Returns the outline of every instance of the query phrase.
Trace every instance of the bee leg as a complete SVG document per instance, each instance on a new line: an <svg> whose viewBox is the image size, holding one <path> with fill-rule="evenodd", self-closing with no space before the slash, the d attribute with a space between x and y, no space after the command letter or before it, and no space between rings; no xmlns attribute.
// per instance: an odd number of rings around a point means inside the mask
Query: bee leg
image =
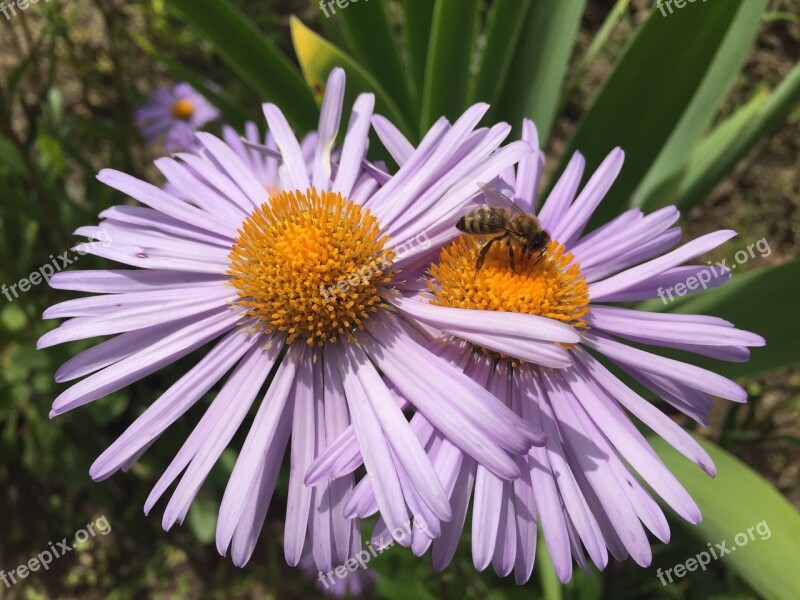
<svg viewBox="0 0 800 600"><path fill-rule="evenodd" d="M540 253L539 256L534 264L539 264L537 263L541 260L545 253L545 252L544 248Z"/></svg>
<svg viewBox="0 0 800 600"><path fill-rule="evenodd" d="M476 261L476 273L480 270L485 260L485 258L488 253L490 248L493 243L504 238L506 236L500 236L491 239L484 244L479 253L478 257Z"/></svg>
<svg viewBox="0 0 800 600"><path fill-rule="evenodd" d="M517 273L515 265L515 257L513 247L511 243L510 239L506 241L508 249L509 260L511 269L515 274Z"/></svg>

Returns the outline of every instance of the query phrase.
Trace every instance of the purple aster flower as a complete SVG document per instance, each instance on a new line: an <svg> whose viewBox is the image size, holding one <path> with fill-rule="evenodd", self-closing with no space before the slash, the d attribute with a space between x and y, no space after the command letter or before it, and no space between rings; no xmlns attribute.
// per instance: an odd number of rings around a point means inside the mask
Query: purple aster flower
<svg viewBox="0 0 800 600"><path fill-rule="evenodd" d="M344 72L336 68L329 78L313 149L305 153L278 107L267 103L263 109L281 160L260 178L231 147L209 133L197 133L202 150L156 160L174 194L114 170L102 170L98 179L146 206L115 206L103 212L100 226L80 228L79 233L112 241L100 247L78 247L134 269L66 272L50 280L55 288L98 294L57 304L46 311L45 318L70 318L40 339L39 348L85 338L116 335L66 362L55 375L59 383L85 377L55 399L52 417L121 389L214 341L199 362L153 403L91 466L91 476L99 481L130 465L168 428L230 372L225 383L148 498L145 512L179 479L163 515L165 529L183 521L204 479L245 419L260 390L270 379L222 499L216 537L218 550L242 566L249 559L265 519L285 449L291 435L291 461L284 545L287 562L295 566L309 545L320 571L346 561L358 526L344 517L343 504L354 483L347 477L311 488L302 483L308 466L339 435L358 445L389 532L408 545L402 526L420 509L445 522L452 516L447 495L402 411L408 401L457 447L504 480L520 476L517 457L542 440L540 433L480 386L427 349L415 329L416 320L390 304L402 263L430 253L430 249L414 241L440 210L457 210L478 193L475 181L491 179L530 153L530 146L522 140L501 148L509 126L475 129L488 107L476 104L452 125L440 120L392 178L364 160L375 98L367 93L357 98L337 161L330 160L343 109ZM527 315L517 315L522 336L555 344L579 341L570 326ZM566 351L558 348L552 362L569 365Z"/></svg>
<svg viewBox="0 0 800 600"><path fill-rule="evenodd" d="M245 135L241 136L234 128L226 125L222 129L222 138L263 185L271 193L280 191L280 178L278 172L281 162L281 156L272 134L268 132L262 135L257 124L248 121L245 125ZM317 132L311 132L304 137L300 144L304 161L308 164L312 164L317 142Z"/></svg>
<svg viewBox="0 0 800 600"><path fill-rule="evenodd" d="M513 481L502 480L454 446L424 415L415 414L410 424L429 456L451 500L452 520L439 524L440 534L435 540L416 532L411 548L419 556L431 546L434 568L444 569L453 558L472 496L472 551L475 568L483 571L490 563L501 577L513 571L518 584L527 581L533 569L538 522L560 581L565 582L572 576L573 560L588 571L587 557L602 571L610 555L619 560L629 557L644 567L652 561L646 530L665 543L671 535L664 514L647 489L633 476L634 471L679 515L694 525L702 519L699 508L634 425L631 414L713 477L716 470L710 457L686 431L621 380L606 364L611 363L657 396L700 423L706 424L712 395L744 403L748 394L737 384L709 370L633 346L626 342L676 349L730 361L747 361L750 347L764 345L763 338L712 316L649 312L608 304L656 298L661 291L695 276L713 286L723 283L731 274L701 265L684 265L732 238L735 232L720 230L670 250L681 241L677 208L667 207L645 216L639 208L630 210L586 235L583 230L622 167L623 151L614 149L578 193L585 160L576 153L537 214L552 240L543 256L516 257L516 270L511 269L507 245L494 243L479 270L475 264L487 237L459 236L453 215L431 233L438 242L447 243L430 271L429 286L393 303L442 335L428 349L456 367L546 435L546 444L517 459L523 476ZM575 365L559 370L544 368L526 353L509 318L519 312L570 325L582 339L569 347ZM523 138L537 150L492 183L503 189L521 211L534 214L543 160L533 122L524 121ZM379 511L371 481L364 479L345 502L345 516L365 517ZM345 474L360 464L354 447L330 470ZM381 519L372 537L383 539L388 531ZM396 141L401 134L388 128L384 133ZM329 460L326 452L317 462Z"/></svg>
<svg viewBox="0 0 800 600"><path fill-rule="evenodd" d="M153 143L160 138L164 137L164 147L167 151L188 150L196 148L195 132L204 125L219 118L220 112L188 83L179 83L170 88L164 87L154 90L147 103L135 111L134 120L142 135L148 143Z"/></svg>
<svg viewBox="0 0 800 600"><path fill-rule="evenodd" d="M222 128L222 139L261 183L270 194L280 192L280 180L278 172L281 162L281 155L275 143L274 137L269 133L261 134L258 125L249 121L245 123L245 135L243 136L231 126L225 124ZM310 163L313 159L317 137L316 132L309 132L301 142L301 149L304 159ZM163 189L173 195L180 196L181 191L167 180ZM183 158L183 154L178 154L178 158Z"/></svg>

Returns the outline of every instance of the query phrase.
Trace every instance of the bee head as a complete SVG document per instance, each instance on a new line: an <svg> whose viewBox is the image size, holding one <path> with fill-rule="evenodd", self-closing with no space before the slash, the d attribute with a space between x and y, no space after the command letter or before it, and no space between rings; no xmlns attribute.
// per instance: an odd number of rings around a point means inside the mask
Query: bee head
<svg viewBox="0 0 800 600"><path fill-rule="evenodd" d="M548 233L544 230L540 230L533 234L530 239L529 244L529 252L542 252L546 248L550 241L550 237Z"/></svg>

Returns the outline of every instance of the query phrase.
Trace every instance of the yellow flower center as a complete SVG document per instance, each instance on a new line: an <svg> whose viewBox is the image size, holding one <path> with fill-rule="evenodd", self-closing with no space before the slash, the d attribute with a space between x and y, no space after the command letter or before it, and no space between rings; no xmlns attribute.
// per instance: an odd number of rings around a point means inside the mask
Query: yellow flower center
<svg viewBox="0 0 800 600"><path fill-rule="evenodd" d="M565 254L565 247L556 241L551 241L541 259L537 253L523 259L519 250L515 249L516 272L511 269L507 246L499 241L491 247L480 270L476 270L476 261L481 248L489 238L464 235L456 239L443 249L438 263L431 266L430 273L435 280L428 284L435 297L432 303L443 306L484 310L514 312L548 317L579 327L587 326L582 320L589 309L589 290L578 264L573 263L573 254Z"/></svg>
<svg viewBox="0 0 800 600"><path fill-rule="evenodd" d="M192 102L187 99L182 98L177 100L172 104L171 111L172 115L177 119L186 120L190 119L194 113L195 108Z"/></svg>
<svg viewBox="0 0 800 600"><path fill-rule="evenodd" d="M355 329L362 329L364 321L381 306L385 306L386 286L392 279L387 271L395 254L384 246L388 238L380 235L379 224L372 214L338 194L311 188L307 191L281 192L275 194L243 223L230 255L231 266L228 272L239 295L239 304L247 307L249 316L257 317L266 332L283 332L287 334L287 344L304 337L309 345L334 342Z"/></svg>

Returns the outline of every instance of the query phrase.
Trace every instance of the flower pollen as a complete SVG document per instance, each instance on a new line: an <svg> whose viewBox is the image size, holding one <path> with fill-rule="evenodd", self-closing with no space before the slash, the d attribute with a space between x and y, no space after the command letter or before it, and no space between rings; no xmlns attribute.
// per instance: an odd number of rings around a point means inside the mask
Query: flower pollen
<svg viewBox="0 0 800 600"><path fill-rule="evenodd" d="M305 191L277 192L244 221L230 255L231 265L228 273L239 294L239 304L248 308L248 316L257 317L266 332L286 332L288 344L304 337L309 345L336 342L341 336L362 328L365 320L380 307L385 306L386 286L392 279L386 271L394 258L393 252L385 247L388 238L381 235L377 219L366 210L347 200L341 194L311 189Z"/></svg>
<svg viewBox="0 0 800 600"><path fill-rule="evenodd" d="M189 120L193 115L195 111L195 106L191 101L185 98L179 98L171 105L171 113L176 119L185 120Z"/></svg>
<svg viewBox="0 0 800 600"><path fill-rule="evenodd" d="M463 235L457 238L441 251L438 264L431 265L430 273L435 280L428 283L434 297L433 304L450 307L523 313L551 318L578 327L585 327L584 317L589 309L589 290L578 264L573 262L573 255L565 252L565 247L556 241L551 241L541 259L536 253L523 259L516 251L516 272L511 269L507 246L503 243L496 243L490 249L480 270L476 270L476 260L481 249L489 237Z"/></svg>

